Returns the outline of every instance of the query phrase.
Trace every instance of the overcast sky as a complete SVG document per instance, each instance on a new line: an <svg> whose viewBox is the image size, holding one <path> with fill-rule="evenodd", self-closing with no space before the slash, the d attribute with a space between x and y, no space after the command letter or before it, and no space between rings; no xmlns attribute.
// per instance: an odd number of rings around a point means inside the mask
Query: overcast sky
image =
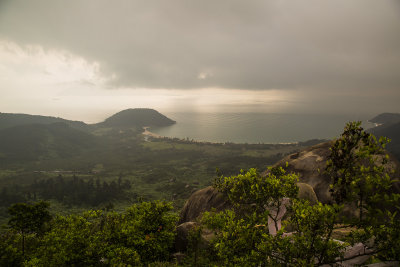
<svg viewBox="0 0 400 267"><path fill-rule="evenodd" d="M374 114L384 112L400 112L400 0L277 0L273 1L241 0L157 0L70 0L66 1L50 0L21 1L15 0L0 0L0 112L13 112L50 115L93 122L102 120L108 115L125 108L148 107L164 112L179 111L309 113L343 113Z"/></svg>

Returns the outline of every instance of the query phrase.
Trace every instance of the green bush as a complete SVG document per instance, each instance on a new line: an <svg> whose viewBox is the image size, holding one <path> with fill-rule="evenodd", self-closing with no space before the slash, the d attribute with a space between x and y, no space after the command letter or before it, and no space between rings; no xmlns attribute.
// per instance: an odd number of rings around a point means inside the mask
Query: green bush
<svg viewBox="0 0 400 267"><path fill-rule="evenodd" d="M154 202L144 202L133 205L124 212L120 213L115 212L107 213L100 211L89 211L81 215L56 216L51 224L51 229L41 239L40 245L27 263L40 266L93 266L101 264L122 265L129 265L136 266L157 261L168 261L175 237L175 224L177 220L177 216L171 212L173 206L169 203L156 201Z"/></svg>

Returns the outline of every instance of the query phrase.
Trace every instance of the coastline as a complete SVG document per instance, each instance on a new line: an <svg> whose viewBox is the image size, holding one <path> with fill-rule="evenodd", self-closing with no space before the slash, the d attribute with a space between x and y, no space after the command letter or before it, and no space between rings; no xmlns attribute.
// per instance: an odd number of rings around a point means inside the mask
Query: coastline
<svg viewBox="0 0 400 267"><path fill-rule="evenodd" d="M149 141L149 137L153 138L162 139L180 140L181 141L194 143L203 144L222 145L226 145L230 144L235 145L244 145L245 143L224 142L218 142L206 141L190 139L190 140L183 139L170 137L162 136L158 134L152 132L148 130L151 126L147 126L143 127L144 132L142 134L144 137L145 141ZM261 145L259 144L266 145L298 145L303 142L284 142L280 143L246 143L246 145Z"/></svg>
<svg viewBox="0 0 400 267"><path fill-rule="evenodd" d="M146 137L159 138L163 138L163 136L161 136L152 132L151 132L147 129L151 127L148 126L144 126L146 127L143 127L144 131L142 134Z"/></svg>
<svg viewBox="0 0 400 267"><path fill-rule="evenodd" d="M293 145L299 143L306 142L313 139L320 139L329 140L341 134L345 125L348 121L361 120L365 129L377 126L367 121L370 115L338 114L287 114L253 113L211 113L199 111L200 112L177 112L169 114L178 123L168 127L160 127L147 129L159 135L172 139L187 139L202 143L268 144L283 145Z"/></svg>

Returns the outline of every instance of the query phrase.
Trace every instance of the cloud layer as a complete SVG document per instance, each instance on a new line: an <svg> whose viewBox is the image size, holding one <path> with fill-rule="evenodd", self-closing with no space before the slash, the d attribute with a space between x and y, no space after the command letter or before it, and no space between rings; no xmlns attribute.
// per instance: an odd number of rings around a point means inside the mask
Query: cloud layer
<svg viewBox="0 0 400 267"><path fill-rule="evenodd" d="M286 89L306 89L312 92L325 91L351 91L361 94L379 89L395 93L400 90L400 6L398 0L334 0L329 1L311 0L250 1L234 0L210 0L196 1L178 0L160 1L122 0L118 1L100 0L71 1L51 0L22 1L14 0L0 0L0 38L23 44L36 44L48 49L57 49L69 51L99 65L101 72L111 87L188 89L216 87L221 88L255 90Z"/></svg>

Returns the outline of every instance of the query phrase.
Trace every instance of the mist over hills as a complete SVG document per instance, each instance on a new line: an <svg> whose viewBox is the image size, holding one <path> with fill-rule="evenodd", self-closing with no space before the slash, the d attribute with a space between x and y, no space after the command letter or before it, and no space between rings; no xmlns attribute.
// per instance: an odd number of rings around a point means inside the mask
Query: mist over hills
<svg viewBox="0 0 400 267"><path fill-rule="evenodd" d="M86 149L96 145L96 138L91 134L74 128L63 122L59 122L48 124L27 124L14 126L0 130L0 157L2 164L46 159L58 157L62 158L79 154Z"/></svg>
<svg viewBox="0 0 400 267"><path fill-rule="evenodd" d="M56 117L37 115L24 114L4 113L0 113L0 129L4 129L7 128L21 125L36 124L45 124L60 123L64 123L76 129L83 130L89 130L89 125L85 123L80 121L76 121L68 120Z"/></svg>
<svg viewBox="0 0 400 267"><path fill-rule="evenodd" d="M64 123L75 129L89 131L99 127L133 127L156 126L160 127L172 125L176 122L168 118L154 109L138 108L136 109L129 109L121 111L113 115L102 122L94 124L87 124L81 121L74 121L56 117L37 115L6 113L0 113L0 130L11 127L20 125L37 124L41 124Z"/></svg>
<svg viewBox="0 0 400 267"><path fill-rule="evenodd" d="M167 126L176 123L153 109L129 109L120 112L110 117L103 122L95 124L89 124L79 121L73 121L55 117L24 114L20 114L0 113L0 153L1 165L7 166L9 164L37 161L75 156L78 156L90 150L107 151L105 144L109 144L109 138L95 132L107 128L109 135L114 135L113 138L124 138L119 134L109 129L131 128L131 134L142 132L142 126Z"/></svg>

